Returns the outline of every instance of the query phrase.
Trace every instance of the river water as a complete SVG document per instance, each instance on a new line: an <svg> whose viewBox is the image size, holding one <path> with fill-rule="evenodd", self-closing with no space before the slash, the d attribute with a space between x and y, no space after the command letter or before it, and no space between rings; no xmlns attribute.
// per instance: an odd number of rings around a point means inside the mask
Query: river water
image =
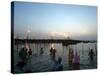
<svg viewBox="0 0 100 75"><path fill-rule="evenodd" d="M68 62L68 58L69 48L70 48L75 52L73 53L77 52L80 57L80 69L93 69L97 68L97 43L81 43L73 45L65 46L64 46L60 43L52 43L48 44L44 43L31 43L27 45L32 49L33 54L27 65L23 68L23 71L30 69L33 71L31 72L42 72L51 71L52 66L52 62L50 56L50 48L52 47L56 49L56 60L59 56L60 57L62 58L63 70L73 70L73 68L69 66ZM23 46L23 44L17 44L19 45L14 45L14 59L15 71L16 73L19 72L16 66L16 65L20 60L19 56L18 55L18 54L20 50ZM95 54L94 58L95 58L93 62L91 62L90 63L88 54L90 50L90 49L94 49L93 50ZM40 50L42 47L44 52L43 55L40 55Z"/></svg>

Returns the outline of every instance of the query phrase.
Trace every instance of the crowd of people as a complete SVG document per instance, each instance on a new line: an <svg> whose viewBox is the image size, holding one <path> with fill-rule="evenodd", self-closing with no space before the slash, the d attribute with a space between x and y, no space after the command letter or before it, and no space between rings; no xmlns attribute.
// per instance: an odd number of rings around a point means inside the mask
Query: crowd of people
<svg viewBox="0 0 100 75"><path fill-rule="evenodd" d="M57 59L56 56L57 50L56 49L51 47L50 52L50 56L53 63L51 70L54 71L59 71L63 70L62 58L59 56ZM19 57L21 60L21 61L17 63L17 65L19 68L23 68L27 63L28 59L33 55L32 49L30 48L28 49L24 47L20 49L22 50L19 51ZM69 49L68 58L68 62L69 66L72 66L74 70L75 69L80 69L80 55L76 52L78 51L74 52L70 47ZM90 49L89 53L88 54L90 60L93 61L94 60L95 52L94 54L93 49ZM41 55L45 54L44 53L44 51L43 47L41 47L39 53Z"/></svg>

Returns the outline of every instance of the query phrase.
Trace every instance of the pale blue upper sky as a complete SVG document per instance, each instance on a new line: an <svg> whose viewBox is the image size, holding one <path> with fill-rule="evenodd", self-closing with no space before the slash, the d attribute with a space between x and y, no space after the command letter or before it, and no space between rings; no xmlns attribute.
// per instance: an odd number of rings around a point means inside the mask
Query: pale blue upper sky
<svg viewBox="0 0 100 75"><path fill-rule="evenodd" d="M14 29L15 35L23 36L24 37L27 31L30 30L30 36L38 36L36 37L46 36L46 37L51 34L48 33L55 32L56 36L60 36L56 34L58 33L61 34L67 32L65 33L70 32L70 36L74 37L72 38L85 39L93 39L93 40L97 38L97 7L95 6L88 6L76 5L60 4L54 4L42 3L20 2L15 2L14 15Z"/></svg>

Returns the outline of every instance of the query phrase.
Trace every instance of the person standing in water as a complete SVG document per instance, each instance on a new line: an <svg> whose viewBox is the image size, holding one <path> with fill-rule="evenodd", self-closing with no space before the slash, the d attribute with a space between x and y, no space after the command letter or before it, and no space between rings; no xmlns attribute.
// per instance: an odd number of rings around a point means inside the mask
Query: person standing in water
<svg viewBox="0 0 100 75"><path fill-rule="evenodd" d="M63 66L61 62L62 62L62 58L60 57L59 56L58 60L55 61L53 66L52 71L62 71L63 70Z"/></svg>
<svg viewBox="0 0 100 75"><path fill-rule="evenodd" d="M75 70L80 69L80 57L77 52L76 52L74 56L73 61L74 69L77 69Z"/></svg>
<svg viewBox="0 0 100 75"><path fill-rule="evenodd" d="M69 63L69 65L72 65L73 63L73 55L74 57L73 50L71 49L69 49L68 59Z"/></svg>
<svg viewBox="0 0 100 75"><path fill-rule="evenodd" d="M43 55L44 52L42 47L40 50L40 55Z"/></svg>
<svg viewBox="0 0 100 75"><path fill-rule="evenodd" d="M95 53L94 53L92 48L89 52L89 54L88 54L91 61L95 60L94 59Z"/></svg>
<svg viewBox="0 0 100 75"><path fill-rule="evenodd" d="M31 47L28 52L29 56L33 55L32 54L32 52Z"/></svg>
<svg viewBox="0 0 100 75"><path fill-rule="evenodd" d="M55 58L56 56L56 49L53 49L52 53L52 57Z"/></svg>
<svg viewBox="0 0 100 75"><path fill-rule="evenodd" d="M51 46L50 52L50 56L52 56L53 48Z"/></svg>
<svg viewBox="0 0 100 75"><path fill-rule="evenodd" d="M27 54L27 50L24 46L23 49L22 47L19 53L19 57L23 60L21 61L25 61L27 58L28 52Z"/></svg>
<svg viewBox="0 0 100 75"><path fill-rule="evenodd" d="M29 59L28 57L29 60L32 56L32 51L30 47L28 51L28 55Z"/></svg>
<svg viewBox="0 0 100 75"><path fill-rule="evenodd" d="M20 61L15 65L17 66L21 69L26 65L27 61L27 54L28 56L27 49L24 47L20 49L22 50L19 51L19 58L22 60Z"/></svg>

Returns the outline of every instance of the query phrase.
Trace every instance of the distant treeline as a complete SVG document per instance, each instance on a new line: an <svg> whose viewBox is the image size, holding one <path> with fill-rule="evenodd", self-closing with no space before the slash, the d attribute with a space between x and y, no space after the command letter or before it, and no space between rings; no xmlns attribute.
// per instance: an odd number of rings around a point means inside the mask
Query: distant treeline
<svg viewBox="0 0 100 75"><path fill-rule="evenodd" d="M14 43L14 44L18 44L31 43L62 43L64 45L74 44L81 43L94 43L98 41L92 40L79 40L65 39L13 39Z"/></svg>

